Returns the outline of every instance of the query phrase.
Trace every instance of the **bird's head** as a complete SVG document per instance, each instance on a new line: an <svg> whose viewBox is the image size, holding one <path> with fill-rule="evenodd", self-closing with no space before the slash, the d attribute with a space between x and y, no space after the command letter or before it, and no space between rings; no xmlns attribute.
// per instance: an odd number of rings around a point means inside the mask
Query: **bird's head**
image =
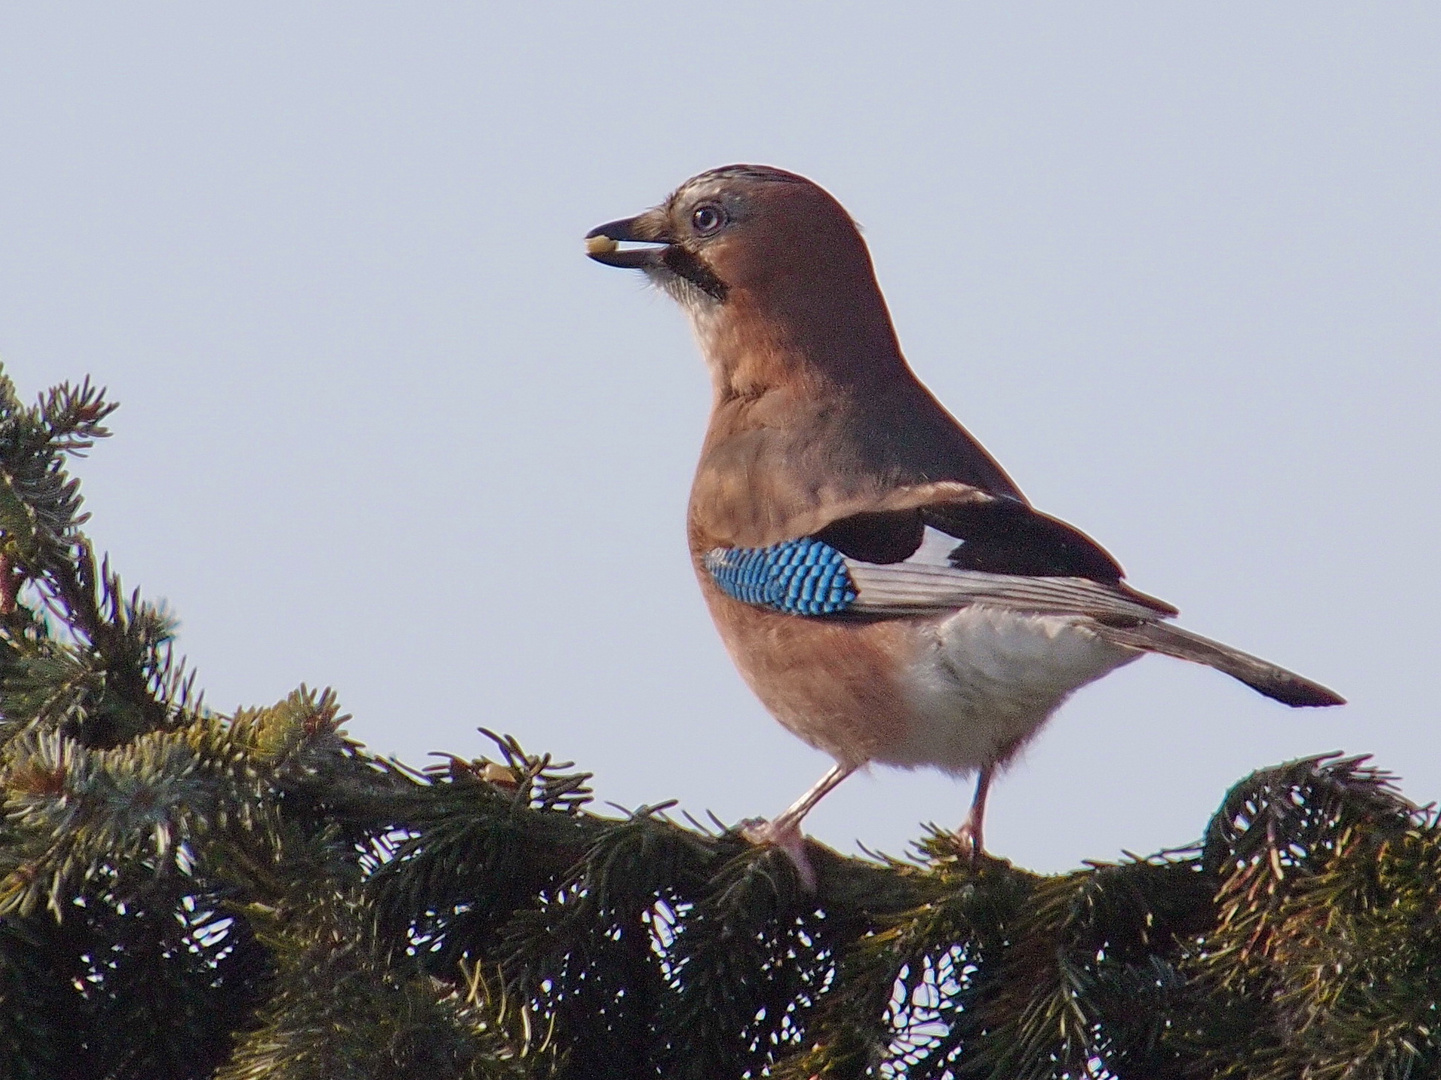
<svg viewBox="0 0 1441 1080"><path fill-rule="evenodd" d="M826 190L799 175L767 166L731 165L702 173L685 182L659 206L635 216L598 226L585 237L588 256L602 264L641 270L679 301L689 317L711 375L715 393L710 426L697 477L696 499L731 508L712 516L709 536L732 535L715 523L732 511L739 522L757 506L807 505L838 484L853 493L900 482L957 481L1019 498L1019 491L913 375L902 354L864 242L849 213Z"/></svg>
<svg viewBox="0 0 1441 1080"><path fill-rule="evenodd" d="M636 216L599 226L586 235L587 254L605 265L642 269L694 315L728 304L740 293L766 309L779 305L807 307L806 299L850 291L857 283L874 287L868 253L856 227L844 208L823 188L796 174L765 166L733 165L707 171L683 183L663 204Z"/></svg>

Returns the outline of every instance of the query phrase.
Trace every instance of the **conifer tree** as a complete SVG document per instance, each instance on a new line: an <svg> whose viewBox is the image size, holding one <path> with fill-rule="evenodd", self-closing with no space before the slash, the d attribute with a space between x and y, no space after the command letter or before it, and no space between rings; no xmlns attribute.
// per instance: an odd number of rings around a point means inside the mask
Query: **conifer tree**
<svg viewBox="0 0 1441 1080"><path fill-rule="evenodd" d="M592 810L589 776L496 735L490 760L453 758L422 772L373 755L348 737L335 695L302 687L278 704L224 715L208 709L174 649L172 620L122 583L90 545L71 459L104 437L112 407L90 383L59 386L27 406L0 375L0 947L0 1080L315 1080L490 1077L623 1078L857 1077L962 1078L1339 1078L1441 1076L1441 836L1435 814L1406 802L1387 775L1358 758L1314 757L1258 771L1234 786L1193 847L1041 877L992 858L972 867L947 834L932 830L911 859L853 859L817 850L818 888L804 890L783 855L750 846L732 830L677 823L662 804L611 817Z"/></svg>

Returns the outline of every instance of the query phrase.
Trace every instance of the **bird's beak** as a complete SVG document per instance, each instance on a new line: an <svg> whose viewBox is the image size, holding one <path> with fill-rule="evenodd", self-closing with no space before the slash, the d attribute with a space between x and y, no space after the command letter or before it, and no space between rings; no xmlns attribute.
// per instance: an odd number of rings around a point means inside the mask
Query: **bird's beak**
<svg viewBox="0 0 1441 1080"><path fill-rule="evenodd" d="M656 265L672 239L666 232L663 215L657 210L651 210L631 218L611 222L592 229L585 237L586 252L589 257L606 265L626 268L645 269ZM620 248L622 243L641 243L649 246L632 248Z"/></svg>

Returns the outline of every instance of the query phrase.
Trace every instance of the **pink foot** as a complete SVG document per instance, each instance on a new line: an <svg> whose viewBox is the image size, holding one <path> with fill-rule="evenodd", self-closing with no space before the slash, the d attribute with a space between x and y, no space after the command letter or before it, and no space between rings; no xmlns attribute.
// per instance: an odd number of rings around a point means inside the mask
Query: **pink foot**
<svg viewBox="0 0 1441 1080"><path fill-rule="evenodd" d="M973 865L979 862L985 854L982 829L979 824L975 824L968 818L955 832L957 842L968 855L970 861Z"/></svg>
<svg viewBox="0 0 1441 1080"><path fill-rule="evenodd" d="M981 768L978 778L976 790L970 809L964 822L956 831L956 840L966 854L972 866L978 864L985 855L983 832L983 826L987 796L993 773L993 765Z"/></svg>
<svg viewBox="0 0 1441 1080"><path fill-rule="evenodd" d="M740 829L741 835L753 844L776 847L785 853L793 863L802 882L807 891L814 892L816 887L816 876L805 850L805 837L796 825L777 824L760 819L752 819L743 823Z"/></svg>

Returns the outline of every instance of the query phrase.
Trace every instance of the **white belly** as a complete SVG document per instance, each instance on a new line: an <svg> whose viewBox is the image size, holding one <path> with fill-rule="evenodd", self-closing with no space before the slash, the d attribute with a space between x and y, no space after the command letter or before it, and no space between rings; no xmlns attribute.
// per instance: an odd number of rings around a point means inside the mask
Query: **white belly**
<svg viewBox="0 0 1441 1080"><path fill-rule="evenodd" d="M903 767L932 766L961 775L1007 758L1037 730L1073 691L1142 655L1137 651L1102 641L1076 617L1027 614L975 605L937 621L922 634L921 645L901 683L911 708L911 727L905 739L886 748L874 761Z"/></svg>

